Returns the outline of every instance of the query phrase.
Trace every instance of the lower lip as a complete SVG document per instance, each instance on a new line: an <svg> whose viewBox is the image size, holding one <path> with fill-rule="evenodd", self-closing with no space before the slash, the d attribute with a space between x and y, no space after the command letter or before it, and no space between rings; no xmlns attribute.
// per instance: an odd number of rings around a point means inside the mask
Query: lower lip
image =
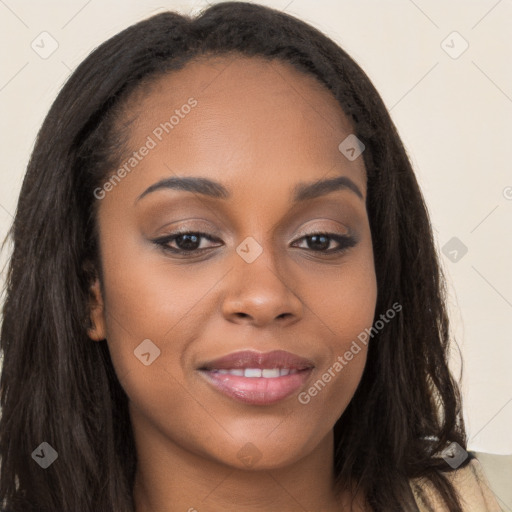
<svg viewBox="0 0 512 512"><path fill-rule="evenodd" d="M269 405L281 401L299 390L305 383L311 374L312 368L299 371L295 374L273 378L255 377L254 378L238 376L227 374L221 374L209 371L201 370L201 372L212 385L218 390L229 397L242 402L255 405Z"/></svg>

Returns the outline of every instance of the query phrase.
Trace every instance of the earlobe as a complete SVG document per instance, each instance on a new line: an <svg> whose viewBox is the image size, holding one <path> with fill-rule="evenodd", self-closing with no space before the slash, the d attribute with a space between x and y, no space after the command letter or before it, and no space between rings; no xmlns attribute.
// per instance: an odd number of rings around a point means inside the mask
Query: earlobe
<svg viewBox="0 0 512 512"><path fill-rule="evenodd" d="M89 337L95 341L101 341L106 339L106 330L104 308L104 304L100 286L99 280L97 277L90 289L90 322L87 331Z"/></svg>

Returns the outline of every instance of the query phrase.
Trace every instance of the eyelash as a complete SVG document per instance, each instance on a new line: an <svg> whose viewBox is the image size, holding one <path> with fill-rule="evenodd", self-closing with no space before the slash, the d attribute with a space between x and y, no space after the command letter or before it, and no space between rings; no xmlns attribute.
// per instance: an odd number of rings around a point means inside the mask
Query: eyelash
<svg viewBox="0 0 512 512"><path fill-rule="evenodd" d="M207 248L188 250L170 247L169 243L182 236L190 235L194 235L200 239L204 238L212 242L216 242L218 240L204 232L194 231L179 231L154 240L153 241L154 243L161 247L164 251L187 256L194 256L211 248ZM334 233L320 232L313 232L298 239L297 241L314 237L315 236L323 236L335 241L339 244L339 248L322 251L324 250L317 251L313 249L305 249L315 253L326 255L339 254L356 245L357 241L354 237L346 235L339 235Z"/></svg>

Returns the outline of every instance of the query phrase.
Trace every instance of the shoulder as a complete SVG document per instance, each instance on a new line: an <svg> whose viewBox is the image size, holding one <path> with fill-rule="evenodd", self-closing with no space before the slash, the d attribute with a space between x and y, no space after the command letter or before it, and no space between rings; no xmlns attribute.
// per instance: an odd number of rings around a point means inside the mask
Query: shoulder
<svg viewBox="0 0 512 512"><path fill-rule="evenodd" d="M447 477L456 489L460 497L464 512L502 512L502 511L484 473L482 466L477 458L471 453L471 459L469 463L462 468L446 474ZM428 479L419 478L410 480L410 485L417 503L420 512L429 512L434 509L437 512L450 512L438 493Z"/></svg>

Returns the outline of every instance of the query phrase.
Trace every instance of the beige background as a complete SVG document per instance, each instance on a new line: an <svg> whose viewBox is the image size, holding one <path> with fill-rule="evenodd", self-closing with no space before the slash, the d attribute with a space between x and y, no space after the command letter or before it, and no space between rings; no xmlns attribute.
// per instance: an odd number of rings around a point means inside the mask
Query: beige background
<svg viewBox="0 0 512 512"><path fill-rule="evenodd" d="M387 104L410 155L429 206L442 261L449 277L451 317L464 362L463 388L470 449L495 453L512 453L512 337L508 330L512 315L512 276L509 268L512 257L512 175L511 171L512 151L512 41L511 36L512 4L509 0L387 0L269 0L262 3L294 14L325 32L346 49L366 71ZM0 0L0 156L0 236L3 240L12 220L25 168L38 129L50 105L69 74L93 48L123 28L165 7L191 13L208 4L204 1L132 0L48 0L40 3L27 0ZM32 49L31 42L51 48L50 36L39 36L46 30L59 46L46 60ZM468 248L468 253L454 262L452 248L441 249L455 236ZM459 373L458 351L454 349L451 366Z"/></svg>

